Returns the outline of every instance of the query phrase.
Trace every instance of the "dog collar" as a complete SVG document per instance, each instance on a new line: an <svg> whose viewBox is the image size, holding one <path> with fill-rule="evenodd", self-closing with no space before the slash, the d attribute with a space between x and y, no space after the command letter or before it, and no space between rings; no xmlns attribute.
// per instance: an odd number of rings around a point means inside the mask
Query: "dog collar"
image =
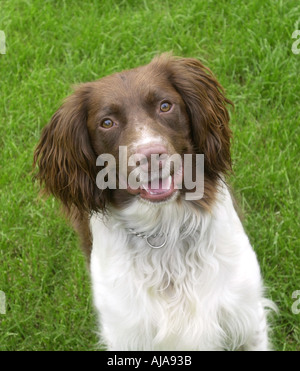
<svg viewBox="0 0 300 371"><path fill-rule="evenodd" d="M167 234L163 232L150 235L142 232L137 232L133 230L135 229L129 228L126 230L131 234L144 239L151 248L155 249L159 249L165 246L165 245L167 241Z"/></svg>

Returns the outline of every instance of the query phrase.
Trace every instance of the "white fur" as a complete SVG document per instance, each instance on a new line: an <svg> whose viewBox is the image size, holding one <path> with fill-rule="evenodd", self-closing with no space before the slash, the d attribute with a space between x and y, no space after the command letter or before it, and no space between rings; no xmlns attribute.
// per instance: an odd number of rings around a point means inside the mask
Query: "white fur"
<svg viewBox="0 0 300 371"><path fill-rule="evenodd" d="M131 143L130 148L131 153L133 154L137 153L137 149L144 146L151 144L151 145L160 144L166 144L165 140L159 135L152 130L143 123L141 124L137 119L133 121L136 128L136 133L137 139L135 142Z"/></svg>
<svg viewBox="0 0 300 371"><path fill-rule="evenodd" d="M203 210L191 202L183 199L179 202L172 201L156 205L136 198L135 202L122 211L110 210L107 217L95 213L91 218L91 229L93 237L93 247L91 259L91 273L95 306L99 314L102 340L110 350L268 350L268 343L265 306L267 302L263 297L262 281L256 256L249 242L234 208L227 187L223 185L219 187L217 200L211 213ZM151 249L144 238L129 234L127 228L132 228L137 232L153 234L162 230L168 234L167 244L162 249Z"/></svg>

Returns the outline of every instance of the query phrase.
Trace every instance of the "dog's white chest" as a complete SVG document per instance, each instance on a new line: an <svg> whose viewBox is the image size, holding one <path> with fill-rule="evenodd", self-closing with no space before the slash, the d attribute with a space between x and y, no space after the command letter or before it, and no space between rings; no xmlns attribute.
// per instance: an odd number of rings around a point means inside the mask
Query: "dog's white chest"
<svg viewBox="0 0 300 371"><path fill-rule="evenodd" d="M189 229L183 237L180 226L181 220L169 225L168 240L162 249L152 249L142 237L128 235L118 223L105 223L95 214L91 220L91 228L93 236L93 249L91 261L91 272L95 306L100 316L102 339L109 349L118 350L217 350L234 348L244 343L253 323L257 321L253 306L258 306L257 300L261 286L259 270L255 255L235 213L231 209L232 220L226 222L224 215L208 216L198 219L191 219ZM138 210L133 210L137 216ZM187 215L183 216L184 221Z"/></svg>

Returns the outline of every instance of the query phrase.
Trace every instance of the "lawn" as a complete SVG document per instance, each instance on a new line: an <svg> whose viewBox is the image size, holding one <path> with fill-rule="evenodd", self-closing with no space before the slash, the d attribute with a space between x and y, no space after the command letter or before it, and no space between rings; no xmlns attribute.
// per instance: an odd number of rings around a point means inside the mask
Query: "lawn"
<svg viewBox="0 0 300 371"><path fill-rule="evenodd" d="M300 0L249 1L225 0L221 1L177 0L80 1L2 0L0 4L0 30L5 31L6 53L0 55L0 286L2 302L5 295L5 314L0 312L0 350L97 350L96 321L90 291L90 283L84 258L79 250L76 236L59 212L59 205L54 199L42 200L37 197L38 187L31 180L32 158L41 130L75 84L96 79L108 74L147 63L157 54L171 50L174 55L199 58L214 72L235 105L235 110L231 112L231 125L234 136L232 150L234 174L229 178L244 215L244 225L259 259L269 297L278 305L279 313L272 316L272 339L275 350L300 350L300 315L293 309L293 292L300 289L299 257L300 253L299 211L300 205L300 128L300 77L300 54L292 53L292 34L300 25Z"/></svg>

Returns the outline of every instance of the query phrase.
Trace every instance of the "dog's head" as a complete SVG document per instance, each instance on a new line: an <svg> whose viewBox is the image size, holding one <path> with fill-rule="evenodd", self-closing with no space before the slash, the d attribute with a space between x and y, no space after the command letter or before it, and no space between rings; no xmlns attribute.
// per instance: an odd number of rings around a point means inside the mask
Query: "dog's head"
<svg viewBox="0 0 300 371"><path fill-rule="evenodd" d="M176 58L168 55L163 55L156 58L148 65L108 76L94 82L79 85L53 116L50 122L44 129L34 157L34 164L39 166L36 176L45 187L46 191L55 195L69 208L74 205L80 211L101 211L111 203L122 205L137 197L152 202L158 202L175 199L186 191L183 174L187 172L182 156L190 154L194 165L194 155L204 154L204 196L201 203L208 206L213 198L213 190L219 178L231 168L229 116L226 107L230 101L225 98L222 88L210 71L195 59Z"/></svg>

